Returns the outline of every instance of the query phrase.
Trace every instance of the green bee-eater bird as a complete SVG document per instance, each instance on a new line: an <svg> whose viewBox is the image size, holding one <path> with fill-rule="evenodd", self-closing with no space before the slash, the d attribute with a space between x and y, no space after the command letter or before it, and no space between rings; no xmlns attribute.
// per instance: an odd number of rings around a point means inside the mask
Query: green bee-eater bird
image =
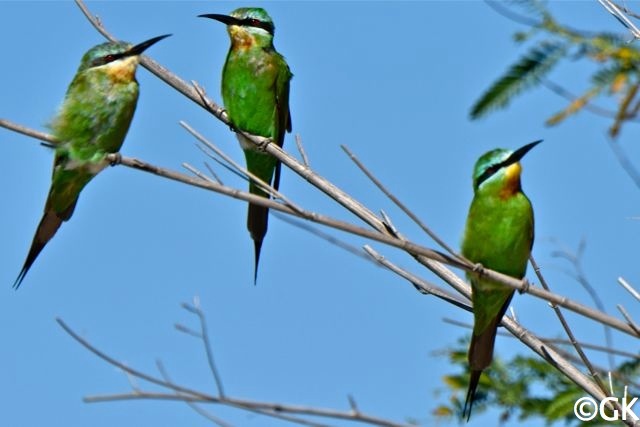
<svg viewBox="0 0 640 427"><path fill-rule="evenodd" d="M469 260L485 267L519 279L524 277L534 238L534 216L530 201L522 191L520 177L522 169L519 160L541 140L526 145L513 152L505 149L496 149L483 154L475 164L473 175L474 196L468 214L462 245L462 254ZM469 419L476 390L482 371L491 364L497 329L514 293L513 289L506 286L478 276L473 273L467 273L472 287L472 299L474 318L474 324L468 356L471 374L470 381L462 416Z"/></svg>
<svg viewBox="0 0 640 427"><path fill-rule="evenodd" d="M107 166L106 155L119 151L129 128L137 103L139 88L135 76L140 54L153 44L170 35L163 35L135 45L123 42L108 42L95 46L85 53L75 76L68 88L60 110L49 126L58 142L55 147L52 182L42 217L23 267L13 285L17 289L39 254L64 221L71 218L81 191L88 182Z"/></svg>
<svg viewBox="0 0 640 427"><path fill-rule="evenodd" d="M226 111L233 127L253 135L268 137L279 146L283 145L285 132L291 132L291 120L289 108L289 91L292 74L283 56L276 51L273 44L274 24L267 12L261 8L240 8L233 11L230 15L206 14L199 16L213 19L226 24L231 42L222 74L222 95ZM272 184L278 190L280 175L280 162L268 153L261 151L238 132L237 137L244 152L248 170L265 182ZM268 224L268 208L249 203L247 227L254 242L255 259L254 270L254 283L256 279L261 248ZM270 196L260 189L255 183L251 182L249 188L251 193L266 197Z"/></svg>

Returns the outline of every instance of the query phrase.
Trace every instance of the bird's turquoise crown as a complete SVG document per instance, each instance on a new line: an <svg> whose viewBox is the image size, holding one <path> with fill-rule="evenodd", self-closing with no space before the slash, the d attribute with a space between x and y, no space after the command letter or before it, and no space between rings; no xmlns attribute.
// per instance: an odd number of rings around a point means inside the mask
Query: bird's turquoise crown
<svg viewBox="0 0 640 427"><path fill-rule="evenodd" d="M502 148L497 148L482 155L477 161L474 167L473 180L474 188L478 188L479 185L500 169L503 163L510 157L513 152L510 150Z"/></svg>
<svg viewBox="0 0 640 427"><path fill-rule="evenodd" d="M275 26L270 16L265 9L254 7L245 7L236 9L229 15L242 21L244 25L251 26L263 29L271 34L274 34Z"/></svg>

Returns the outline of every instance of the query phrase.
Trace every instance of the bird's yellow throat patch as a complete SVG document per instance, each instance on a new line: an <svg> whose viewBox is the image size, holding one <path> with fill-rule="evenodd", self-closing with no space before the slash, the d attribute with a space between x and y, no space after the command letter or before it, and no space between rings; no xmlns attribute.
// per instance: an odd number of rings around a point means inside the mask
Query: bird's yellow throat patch
<svg viewBox="0 0 640 427"><path fill-rule="evenodd" d="M244 28L240 26L234 25L228 26L228 31L231 37L232 44L234 48L241 49L248 49L252 47L256 42L255 37L248 31Z"/></svg>
<svg viewBox="0 0 640 427"><path fill-rule="evenodd" d="M504 199L508 198L512 196L521 190L520 178L521 174L522 168L519 162L510 165L504 170L505 178L504 185L500 192L500 197Z"/></svg>
<svg viewBox="0 0 640 427"><path fill-rule="evenodd" d="M135 75L136 67L139 61L139 56L131 56L110 63L105 65L105 70L113 82L129 82L133 80Z"/></svg>

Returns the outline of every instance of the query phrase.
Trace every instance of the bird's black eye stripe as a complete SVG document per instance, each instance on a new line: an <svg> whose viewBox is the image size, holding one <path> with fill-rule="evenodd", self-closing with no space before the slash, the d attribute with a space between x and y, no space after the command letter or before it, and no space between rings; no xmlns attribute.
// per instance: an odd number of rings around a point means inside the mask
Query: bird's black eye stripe
<svg viewBox="0 0 640 427"><path fill-rule="evenodd" d="M94 59L92 63L90 64L94 67L104 65L108 63L112 62L122 57L122 55L116 54L109 54L104 56Z"/></svg>
<svg viewBox="0 0 640 427"><path fill-rule="evenodd" d="M484 171L482 175L478 178L477 183L478 186L490 177L499 170L504 167L510 166L511 164L515 163L510 156L510 157L503 161L499 163L492 165Z"/></svg>
<svg viewBox="0 0 640 427"><path fill-rule="evenodd" d="M242 21L242 25L255 27L260 28L272 34L274 33L274 27L272 23L264 22L254 18L246 18Z"/></svg>
<svg viewBox="0 0 640 427"><path fill-rule="evenodd" d="M500 169L503 165L502 163L498 163L491 166L484 171L482 175L478 178L476 186L477 185L478 186L485 181Z"/></svg>

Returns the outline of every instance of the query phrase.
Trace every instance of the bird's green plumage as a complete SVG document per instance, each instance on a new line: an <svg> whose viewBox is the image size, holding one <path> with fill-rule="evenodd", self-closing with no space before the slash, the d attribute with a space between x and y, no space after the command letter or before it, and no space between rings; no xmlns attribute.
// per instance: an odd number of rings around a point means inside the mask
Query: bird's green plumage
<svg viewBox="0 0 640 427"><path fill-rule="evenodd" d="M60 110L50 125L56 140L52 180L43 215L23 267L14 284L16 289L41 251L63 222L71 218L81 191L88 182L107 166L106 155L119 151L129 128L135 110L138 97L138 84L134 77L138 61L137 56L148 47L167 36L159 36L135 46L122 42L108 42L93 47L84 55L75 77L69 86Z"/></svg>
<svg viewBox="0 0 640 427"><path fill-rule="evenodd" d="M135 79L124 81L113 81L112 77L102 68L90 67L92 59L113 53L126 51L133 46L123 43L106 43L95 47L84 55L80 68L69 87L59 113L50 125L54 135L59 142L56 147L51 190L45 210L51 209L58 213L62 212L75 202L82 188L102 169L107 165L105 159L107 154L118 152L123 143L134 113L139 93L138 84Z"/></svg>
<svg viewBox="0 0 640 427"><path fill-rule="evenodd" d="M474 188L474 195L468 214L462 245L462 253L466 258L487 268L518 278L524 277L534 237L534 218L531 203L521 189L519 159L538 142L528 145L515 152L503 149L492 150L480 157L476 163L473 176ZM468 277L472 286L472 301L474 313L474 324L469 352L469 361L471 372L471 378L463 415L470 416L471 407L481 372L490 365L497 328L507 308L514 293L513 289L499 283L480 277L474 273L469 273Z"/></svg>
<svg viewBox="0 0 640 427"><path fill-rule="evenodd" d="M274 25L267 12L260 8L240 8L235 10L229 16L212 14L202 16L218 20L226 24L231 40L231 44L222 73L222 95L226 111L233 127L248 133L269 138L279 146L283 145L285 133L292 130L289 109L289 90L292 74L283 56L276 51L273 45L273 37ZM239 141L244 151L248 170L277 189L279 185L280 165L276 158L260 150L238 133ZM262 241L267 231L268 217L268 209L254 204L249 204L247 225L255 245L255 268L256 274ZM250 182L250 192L265 197L269 196L256 185Z"/></svg>
<svg viewBox="0 0 640 427"><path fill-rule="evenodd" d="M275 51L269 39L256 37L259 42L247 48L231 48L228 53L222 75L222 94L225 107L233 126L251 134L270 138L280 146L283 145L285 132L291 129L289 115L289 82L291 74L283 57ZM257 151L256 147L249 142L243 142L242 147L245 152L249 170L270 184L278 161L268 153ZM254 187L252 192L260 194Z"/></svg>

